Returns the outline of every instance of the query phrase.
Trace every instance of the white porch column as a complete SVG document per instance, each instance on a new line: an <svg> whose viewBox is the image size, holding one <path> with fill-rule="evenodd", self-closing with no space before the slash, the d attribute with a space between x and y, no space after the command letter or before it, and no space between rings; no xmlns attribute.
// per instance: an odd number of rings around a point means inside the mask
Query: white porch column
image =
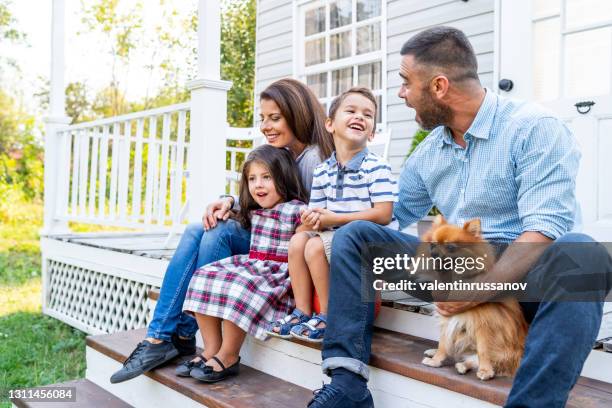
<svg viewBox="0 0 612 408"><path fill-rule="evenodd" d="M188 180L189 208L188 218L190 222L200 221L207 205L225 192L225 161L227 122L227 92L231 86L231 82L220 80L220 26L221 12L219 0L198 0L198 77L187 84L191 92L190 143L188 162L189 176Z"/></svg>
<svg viewBox="0 0 612 408"><path fill-rule="evenodd" d="M49 116L45 118L46 128L44 146L44 222L41 234L63 233L68 231L67 223L55 220L58 189L58 174L60 167L68 164L58 162L59 146L58 132L67 126L71 120L65 113L64 57L65 32L65 0L53 0L52 5L51 50L50 95Z"/></svg>

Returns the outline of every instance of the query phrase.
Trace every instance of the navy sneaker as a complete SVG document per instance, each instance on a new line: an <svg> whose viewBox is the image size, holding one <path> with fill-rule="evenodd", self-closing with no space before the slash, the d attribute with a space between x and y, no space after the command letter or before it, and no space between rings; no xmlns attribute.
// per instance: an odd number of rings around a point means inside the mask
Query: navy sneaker
<svg viewBox="0 0 612 408"><path fill-rule="evenodd" d="M172 343L178 351L180 356L188 356L196 354L196 341L195 336L187 339L182 339L176 333L172 335Z"/></svg>
<svg viewBox="0 0 612 408"><path fill-rule="evenodd" d="M144 340L138 344L135 349L125 361L122 368L113 374L110 379L110 383L119 383L136 377L156 367L177 357L179 353L172 343L164 341L158 344L154 344Z"/></svg>
<svg viewBox="0 0 612 408"><path fill-rule="evenodd" d="M374 405L372 397L367 387L363 387L363 391L357 396L354 390L349 393L346 389L332 383L330 384L326 384L320 389L315 391L315 394L312 400L307 405L308 408L373 408Z"/></svg>

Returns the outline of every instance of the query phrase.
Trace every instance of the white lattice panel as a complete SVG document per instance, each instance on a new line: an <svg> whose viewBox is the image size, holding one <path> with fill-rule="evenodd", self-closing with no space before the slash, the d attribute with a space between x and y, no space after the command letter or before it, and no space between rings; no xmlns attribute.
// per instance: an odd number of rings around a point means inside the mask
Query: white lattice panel
<svg viewBox="0 0 612 408"><path fill-rule="evenodd" d="M79 328L84 330L91 334L103 332L110 333L146 327L150 321L147 309L147 295L152 285L80 267L50 259L46 259L47 280L46 309L61 320L64 316L67 323L74 325L77 321Z"/></svg>

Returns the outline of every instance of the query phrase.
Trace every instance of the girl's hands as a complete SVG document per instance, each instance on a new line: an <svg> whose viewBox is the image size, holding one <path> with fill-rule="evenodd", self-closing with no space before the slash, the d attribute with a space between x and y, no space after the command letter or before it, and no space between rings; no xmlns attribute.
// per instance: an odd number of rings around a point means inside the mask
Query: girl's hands
<svg viewBox="0 0 612 408"><path fill-rule="evenodd" d="M319 226L321 230L336 226L338 223L337 214L327 209L323 208L317 208L312 210L319 214L318 220Z"/></svg>
<svg viewBox="0 0 612 408"><path fill-rule="evenodd" d="M337 218L337 214L329 210L322 208L316 208L312 209L308 209L303 211L301 215L301 220L302 224L311 229L318 231L323 230L327 228L332 227L338 224Z"/></svg>
<svg viewBox="0 0 612 408"><path fill-rule="evenodd" d="M319 230L320 226L319 219L320 215L312 209L306 209L301 212L301 223L310 230Z"/></svg>
<svg viewBox="0 0 612 408"><path fill-rule="evenodd" d="M230 217L231 213L230 211L232 207L233 202L233 198L229 197L225 197L220 199L213 202L207 206L206 212L203 217L202 220L204 228L207 231L217 226L217 220L221 220L226 221Z"/></svg>

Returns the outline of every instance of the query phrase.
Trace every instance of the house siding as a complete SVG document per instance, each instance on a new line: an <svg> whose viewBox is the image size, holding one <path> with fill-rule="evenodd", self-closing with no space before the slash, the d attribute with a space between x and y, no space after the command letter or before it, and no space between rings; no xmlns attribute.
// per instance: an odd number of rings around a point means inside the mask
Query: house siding
<svg viewBox="0 0 612 408"><path fill-rule="evenodd" d="M414 111L406 108L403 102L397 95L400 85L399 69L401 57L399 54L402 44L418 32L435 25L449 25L460 29L466 33L476 52L479 66L478 72L483 85L490 88L493 84L494 54L494 0L471 0L467 2L459 0L389 0L387 4L387 77L386 90L387 94L386 119L393 132L389 153L389 160L395 173L399 173L411 144L412 136L419 127L414 120ZM257 95L268 85L275 80L293 75L293 29L298 23L293 15L294 9L292 0L260 0L258 4L257 19L257 38L255 95Z"/></svg>
<svg viewBox="0 0 612 408"><path fill-rule="evenodd" d="M292 0L259 0L257 6L257 22L256 33L257 43L256 47L255 108L256 114L258 109L258 95L271 83L281 78L293 76L293 4Z"/></svg>

